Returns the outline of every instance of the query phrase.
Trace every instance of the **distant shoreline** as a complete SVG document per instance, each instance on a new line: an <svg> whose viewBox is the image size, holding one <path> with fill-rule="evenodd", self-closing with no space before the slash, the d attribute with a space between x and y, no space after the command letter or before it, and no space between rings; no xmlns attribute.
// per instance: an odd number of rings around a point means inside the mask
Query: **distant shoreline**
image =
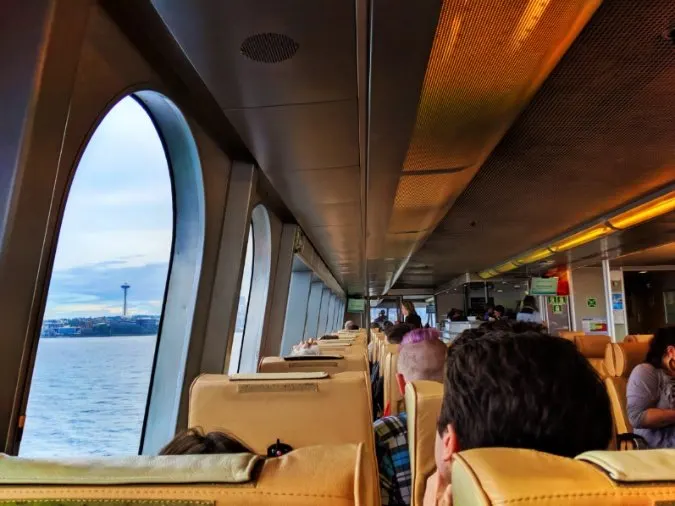
<svg viewBox="0 0 675 506"><path fill-rule="evenodd" d="M68 339L75 340L93 338L102 338L106 339L124 337L157 337L158 333L149 333L147 334L128 334L106 335L73 335L69 336L65 335L41 336L41 339L55 340Z"/></svg>

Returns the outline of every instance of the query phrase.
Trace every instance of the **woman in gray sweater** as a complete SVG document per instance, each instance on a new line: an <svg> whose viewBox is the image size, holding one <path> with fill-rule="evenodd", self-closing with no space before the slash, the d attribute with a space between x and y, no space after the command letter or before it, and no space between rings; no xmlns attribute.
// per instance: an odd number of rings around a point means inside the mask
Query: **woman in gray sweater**
<svg viewBox="0 0 675 506"><path fill-rule="evenodd" d="M675 448L675 327L666 327L658 330L650 343L645 362L635 367L630 376L627 386L627 406L628 416L635 433L643 437L651 448Z"/></svg>

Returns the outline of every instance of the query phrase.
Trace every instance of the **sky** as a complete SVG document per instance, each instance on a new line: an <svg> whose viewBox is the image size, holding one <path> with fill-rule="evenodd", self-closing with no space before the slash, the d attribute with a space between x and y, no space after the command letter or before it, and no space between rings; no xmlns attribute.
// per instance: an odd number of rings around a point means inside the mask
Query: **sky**
<svg viewBox="0 0 675 506"><path fill-rule="evenodd" d="M134 314L159 314L162 306L172 240L173 218L171 185L167 160L158 134L147 113L133 98L127 97L114 106L98 126L84 152L75 174L66 205L59 237L45 315L46 319L85 316L104 316L122 315L122 283L129 283L129 313Z"/></svg>

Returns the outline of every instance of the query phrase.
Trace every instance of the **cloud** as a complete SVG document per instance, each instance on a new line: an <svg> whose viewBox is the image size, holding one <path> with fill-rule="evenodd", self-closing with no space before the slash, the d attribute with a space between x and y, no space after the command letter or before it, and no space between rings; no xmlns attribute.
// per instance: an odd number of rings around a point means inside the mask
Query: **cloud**
<svg viewBox="0 0 675 506"><path fill-rule="evenodd" d="M50 286L45 314L45 319L82 316L120 315L122 311L123 292L120 287L124 282L131 285L128 294L129 311L133 314L148 313L157 314L161 311L168 271L168 262L143 265L108 268L109 262L103 262L88 266L81 266L54 272Z"/></svg>

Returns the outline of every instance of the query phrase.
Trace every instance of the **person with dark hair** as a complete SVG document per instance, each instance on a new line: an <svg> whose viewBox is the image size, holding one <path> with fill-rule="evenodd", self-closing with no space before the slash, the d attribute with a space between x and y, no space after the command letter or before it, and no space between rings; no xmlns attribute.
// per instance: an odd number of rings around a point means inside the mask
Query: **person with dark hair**
<svg viewBox="0 0 675 506"><path fill-rule="evenodd" d="M382 309L381 311L380 309L378 316L374 321L381 325L387 320L386 310Z"/></svg>
<svg viewBox="0 0 675 506"><path fill-rule="evenodd" d="M436 504L439 497L446 497L451 476L450 467L454 454L460 451L485 447L506 447L531 449L571 458L585 451L607 449L613 432L610 402L603 383L587 360L581 355L571 341L535 332L520 333L496 331L478 335L462 335L448 348L442 406L438 421L435 449L437 472L428 482L424 505Z"/></svg>
<svg viewBox="0 0 675 506"><path fill-rule="evenodd" d="M412 302L407 300L403 300L401 304L401 310L404 317L404 322L410 325L414 328L421 328L422 324L421 317L417 313Z"/></svg>
<svg viewBox="0 0 675 506"><path fill-rule="evenodd" d="M482 323L477 330L478 330L481 335L485 333L499 330L504 331L511 331L512 327L511 323L507 320L493 320L491 321L487 321ZM467 330L473 330L472 328Z"/></svg>
<svg viewBox="0 0 675 506"><path fill-rule="evenodd" d="M538 309L535 297L531 295L528 295L524 297L520 310L515 318L519 321L542 323L542 319Z"/></svg>
<svg viewBox="0 0 675 506"><path fill-rule="evenodd" d="M400 344L404 336L414 328L410 325L405 323L400 323L391 326L385 331L385 335L389 344Z"/></svg>
<svg viewBox="0 0 675 506"><path fill-rule="evenodd" d="M377 321L372 321L370 325L370 329L379 330L381 330L381 326L380 325Z"/></svg>
<svg viewBox="0 0 675 506"><path fill-rule="evenodd" d="M388 320L383 323L383 329L386 335L387 328L388 329L394 326L394 322L393 324L392 322Z"/></svg>
<svg viewBox="0 0 675 506"><path fill-rule="evenodd" d="M493 304L487 304L486 309L485 311L482 319L485 321L490 321L494 316L494 314L495 308Z"/></svg>
<svg viewBox="0 0 675 506"><path fill-rule="evenodd" d="M636 434L642 436L651 448L675 448L675 327L665 327L657 330L649 345L644 363L637 365L630 374L627 386L627 411L629 420Z"/></svg>
<svg viewBox="0 0 675 506"><path fill-rule="evenodd" d="M493 312L493 316L492 316L495 320L499 320L505 317L505 309L503 305L497 305L496 307L495 305Z"/></svg>
<svg viewBox="0 0 675 506"><path fill-rule="evenodd" d="M228 435L222 432L210 432L205 435L201 428L190 428L178 434L165 446L160 450L159 455L175 455L220 454L251 453L251 450L247 448L240 442Z"/></svg>

